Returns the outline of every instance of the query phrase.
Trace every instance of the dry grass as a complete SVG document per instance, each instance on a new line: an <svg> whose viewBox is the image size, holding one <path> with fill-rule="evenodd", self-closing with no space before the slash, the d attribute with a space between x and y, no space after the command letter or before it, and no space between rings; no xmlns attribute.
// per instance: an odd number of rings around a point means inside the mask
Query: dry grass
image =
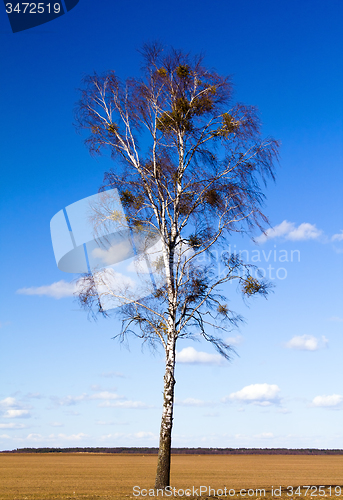
<svg viewBox="0 0 343 500"><path fill-rule="evenodd" d="M148 489L153 487L157 457L149 455L72 454L0 454L0 500L51 500L56 499L119 500L133 498L133 485ZM178 489L206 486L210 486L214 489L235 489L237 493L242 488L266 488L266 499L271 497L270 488L279 486L318 485L343 485L343 456L330 456L234 455L174 455L172 459L172 485ZM319 500L320 496L308 496L306 500ZM306 498L302 496L293 495L293 500ZM286 492L284 488L282 498L288 498ZM332 499L338 499L332 490ZM257 500L258 496L254 495L250 499ZM329 498L329 489L325 490Z"/></svg>

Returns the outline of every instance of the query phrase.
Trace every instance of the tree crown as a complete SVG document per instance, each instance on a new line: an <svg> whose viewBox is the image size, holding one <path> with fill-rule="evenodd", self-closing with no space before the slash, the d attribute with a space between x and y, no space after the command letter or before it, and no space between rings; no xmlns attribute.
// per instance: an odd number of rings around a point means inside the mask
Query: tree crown
<svg viewBox="0 0 343 500"><path fill-rule="evenodd" d="M166 52L156 44L144 46L142 52L144 64L141 78L130 78L123 83L112 70L102 75L93 74L85 79L77 114L79 125L89 133L86 143L92 153L99 154L107 148L119 165L105 174L103 189L114 186L119 190L121 202L131 231L149 238L157 234L161 241L161 253L151 263L155 272L161 275L164 284L158 287L143 300L132 300L120 307L124 320L123 334L130 330L153 344L157 338L165 347L171 334L176 338L199 333L227 357L229 347L219 338L209 333L212 329L225 330L223 323L236 325L240 318L228 309L224 296L215 292L221 285L234 279L239 281L244 296L267 293L268 283L251 276L251 268L235 256L222 253L221 262L227 271L219 277L211 260L205 265L199 263L199 256L205 253L210 254L234 232L247 232L256 227L263 230L268 220L261 209L264 197L261 187L268 177L274 178L274 166L278 156L278 143L272 138L262 139L256 107L232 102L232 83L228 77L223 77L203 65L203 58L172 49ZM85 276L83 283L82 303L90 305L99 299L94 276ZM98 224L105 224L112 215L101 213Z"/></svg>

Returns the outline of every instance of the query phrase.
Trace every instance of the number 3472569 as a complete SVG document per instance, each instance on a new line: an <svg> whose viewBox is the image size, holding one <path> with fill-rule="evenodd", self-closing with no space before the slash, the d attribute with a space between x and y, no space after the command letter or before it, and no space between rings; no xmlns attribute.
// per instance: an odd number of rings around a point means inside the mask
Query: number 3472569
<svg viewBox="0 0 343 500"><path fill-rule="evenodd" d="M52 13L59 14L61 7L59 3L47 3L49 4L41 3L16 3L18 4L6 3L6 11L8 14L13 13L17 13L40 14L44 13L44 12L48 13Z"/></svg>

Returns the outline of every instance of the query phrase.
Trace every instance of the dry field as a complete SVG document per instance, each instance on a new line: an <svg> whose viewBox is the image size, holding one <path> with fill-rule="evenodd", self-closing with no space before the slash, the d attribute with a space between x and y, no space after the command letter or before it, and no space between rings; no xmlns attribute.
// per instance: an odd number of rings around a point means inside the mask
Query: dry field
<svg viewBox="0 0 343 500"><path fill-rule="evenodd" d="M305 500L305 489L300 490L301 495L293 494L286 487L292 485L325 486L324 490L308 490L306 500L318 500L322 495L325 500L343 498L343 456L334 456L230 455L174 455L172 459L172 473L171 482L176 491L168 498L179 499L183 497L181 489L195 489L187 499L200 497L200 486L211 487L214 491L202 490L202 498L215 497L220 498L221 492L217 490L227 488L227 496L222 498L237 500L257 500L272 497L276 500L281 497L271 493L271 487L281 487L282 499ZM33 500L78 499L97 500L126 500L143 497L134 495L133 487L137 485L136 494L143 489L147 489L145 498L153 498L149 493L149 489L153 487L157 457L149 455L69 454L0 454L0 500ZM336 496L339 490L329 489L329 485L342 487L341 494ZM265 488L266 493L256 492L256 488ZM242 488L246 489L245 496L238 494Z"/></svg>

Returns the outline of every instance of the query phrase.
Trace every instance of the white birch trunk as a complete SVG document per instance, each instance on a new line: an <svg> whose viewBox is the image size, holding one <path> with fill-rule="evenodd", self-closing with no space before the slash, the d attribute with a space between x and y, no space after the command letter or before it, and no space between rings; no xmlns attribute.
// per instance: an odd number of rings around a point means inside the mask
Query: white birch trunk
<svg viewBox="0 0 343 500"><path fill-rule="evenodd" d="M174 380L175 358L175 343L174 336L170 334L166 350L166 363L164 379L164 398L160 432L160 437L158 459L155 488L164 489L170 485L170 465L171 443L171 439L173 419L174 391L175 379Z"/></svg>

